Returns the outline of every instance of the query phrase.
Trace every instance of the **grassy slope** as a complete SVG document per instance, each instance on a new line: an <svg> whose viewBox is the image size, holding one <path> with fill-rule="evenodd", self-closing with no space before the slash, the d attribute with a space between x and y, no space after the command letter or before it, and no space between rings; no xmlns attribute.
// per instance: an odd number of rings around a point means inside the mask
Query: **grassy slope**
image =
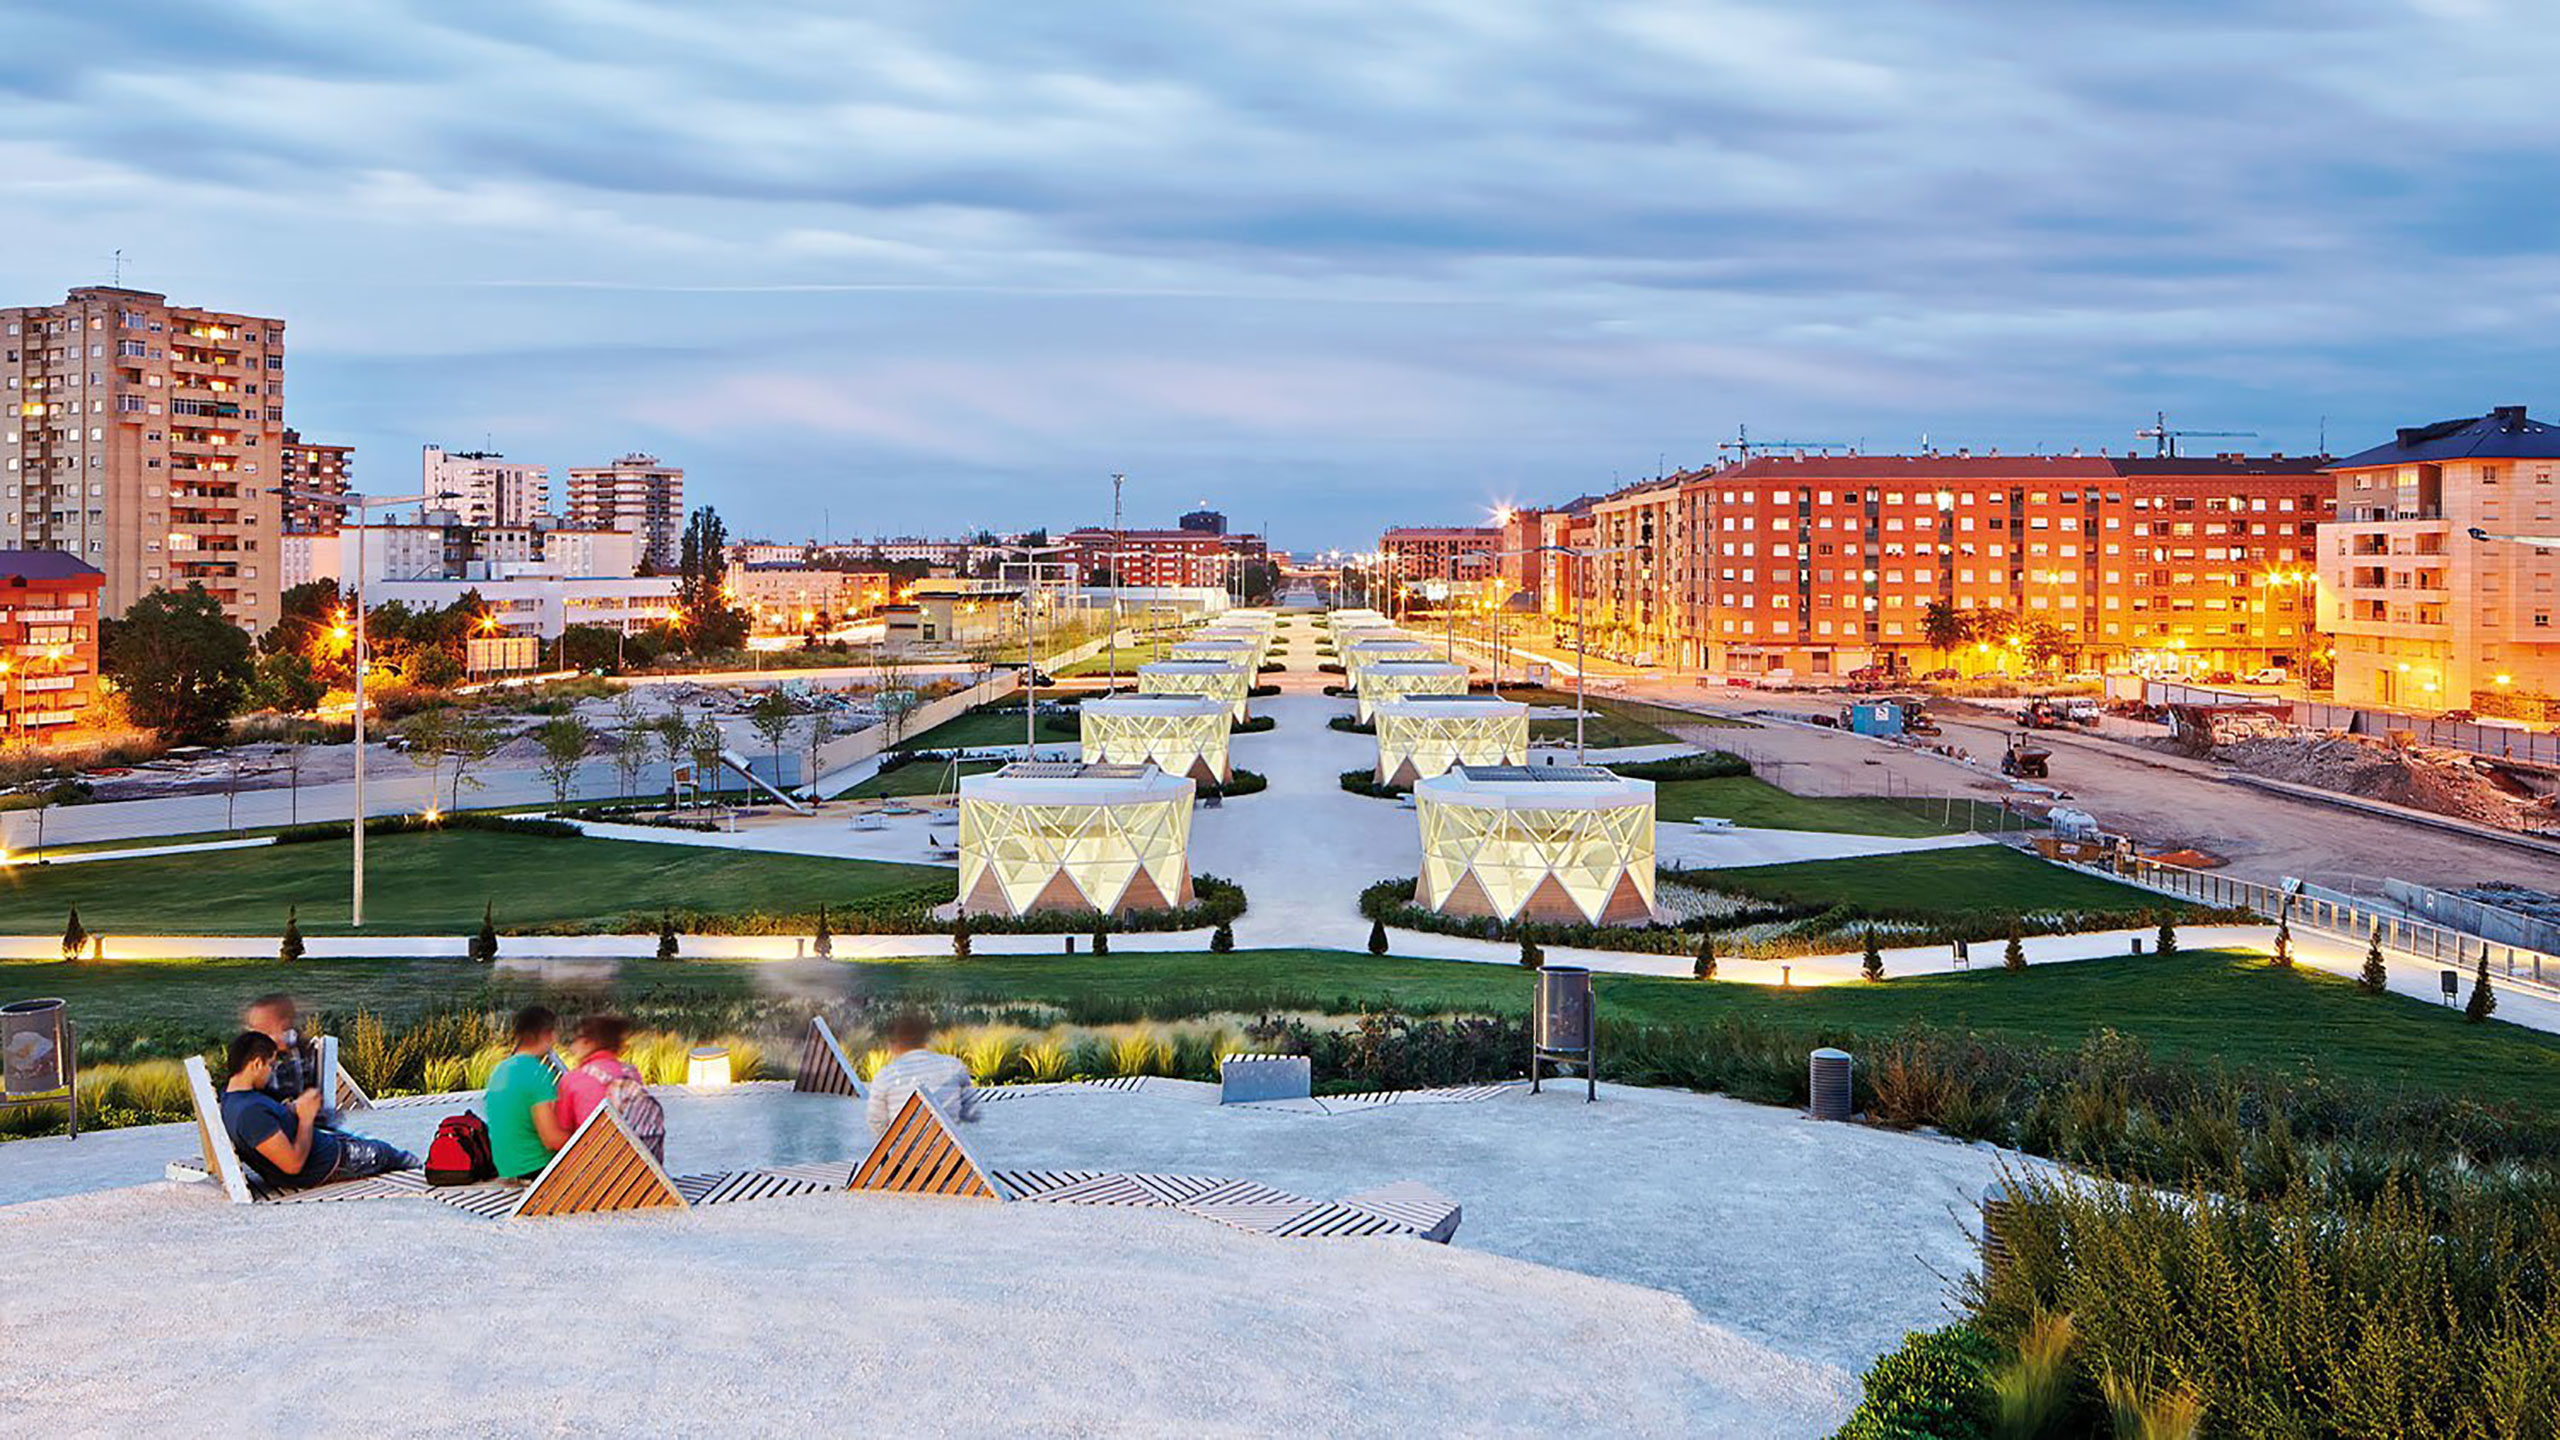
<svg viewBox="0 0 2560 1440"><path fill-rule="evenodd" d="M2120 959L1784 991L1758 985L1599 976L1600 1013L1613 1020L1697 1025L1734 1017L1879 1037L1916 1022L2070 1045L2110 1026L2168 1053L2400 1087L2538 1104L2560 1090L2560 1038L2507 1025L2467 1026L2456 1012L2395 996L2373 997L2319 971L2276 971L2260 957L2207 952L2170 958ZM611 986L622 997L672 989L717 994L914 995L946 1000L1111 1002L1160 1016L1291 1008L1351 1009L1390 1002L1413 1010L1525 1011L1528 981L1511 967L1380 958L1334 952L1280 950L1209 954L1044 955L876 962L625 961ZM456 961L422 961L184 962L78 965L0 962L0 994L65 996L84 1027L156 1022L221 1029L247 996L290 987L318 1008L344 1013L360 1006L396 1013L492 997L489 973Z"/></svg>
<svg viewBox="0 0 2560 1440"><path fill-rule="evenodd" d="M950 869L629 842L512 835L478 830L371 837L367 847L367 923L378 933L465 933L478 927L484 903L492 903L500 928L586 920L663 907L709 911L790 910L838 905L923 883L954 884ZM298 905L306 934L344 933L351 846L345 842L316 843L0 871L0 933L58 934L75 904L87 929L110 936L135 933L275 933L290 905Z"/></svg>
<svg viewBox="0 0 2560 1440"><path fill-rule="evenodd" d="M1725 817L1743 826L1915 838L1952 832L1949 827L1898 801L1882 797L1826 797L1797 795L1751 776L1738 776L1714 779L1662 782L1657 785L1657 816L1664 822L1684 822L1703 815Z"/></svg>
<svg viewBox="0 0 2560 1440"><path fill-rule="evenodd" d="M2139 909L2166 902L2148 891L2053 865L2003 846L1986 844L1910 853L1691 872L1698 883L1714 889L1776 901L1862 904L1881 910L1952 914L1985 910Z"/></svg>
<svg viewBox="0 0 2560 1440"><path fill-rule="evenodd" d="M918 762L877 774L846 791L841 798L903 797L949 793L946 781L951 769L944 763ZM1004 762L987 760L964 762L957 772L962 777L992 772Z"/></svg>

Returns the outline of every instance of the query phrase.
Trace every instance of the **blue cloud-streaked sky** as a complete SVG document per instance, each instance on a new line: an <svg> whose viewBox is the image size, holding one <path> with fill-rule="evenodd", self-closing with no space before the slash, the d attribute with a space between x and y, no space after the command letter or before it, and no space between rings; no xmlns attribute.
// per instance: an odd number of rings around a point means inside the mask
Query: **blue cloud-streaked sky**
<svg viewBox="0 0 2560 1440"><path fill-rule="evenodd" d="M289 413L307 436L355 443L364 484L405 490L420 443L483 444L560 467L644 448L682 465L738 532L866 534L1089 523L1107 514L1110 471L1127 471L1131 523L1162 523L1201 498L1303 550L1708 461L1732 433L1906 447L2125 448L2156 408L2189 428L2261 431L2258 449L2360 448L2398 425L2550 396L2560 318L2560 31L2546 0L1687 3L1500 0L789 4L757 0L0 1L0 298L36 304L128 257L127 283L291 322Z"/></svg>

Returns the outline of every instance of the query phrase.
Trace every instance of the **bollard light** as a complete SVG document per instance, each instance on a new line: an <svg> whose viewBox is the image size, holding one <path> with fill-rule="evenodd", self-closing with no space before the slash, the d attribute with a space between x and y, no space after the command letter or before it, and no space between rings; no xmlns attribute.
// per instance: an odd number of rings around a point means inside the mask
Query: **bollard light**
<svg viewBox="0 0 2560 1440"><path fill-rule="evenodd" d="M725 1046L707 1046L691 1049L688 1061L687 1085L694 1088L720 1088L732 1085L732 1070L730 1053Z"/></svg>

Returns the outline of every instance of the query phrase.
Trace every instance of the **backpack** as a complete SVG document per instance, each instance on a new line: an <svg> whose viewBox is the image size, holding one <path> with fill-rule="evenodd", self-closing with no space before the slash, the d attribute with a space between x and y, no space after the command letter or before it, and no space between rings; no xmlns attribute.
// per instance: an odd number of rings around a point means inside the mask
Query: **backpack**
<svg viewBox="0 0 2560 1440"><path fill-rule="evenodd" d="M642 1082L625 1076L616 1076L610 1080L606 1101L617 1113L627 1130L663 1165L666 1124L663 1108Z"/></svg>
<svg viewBox="0 0 2560 1440"><path fill-rule="evenodd" d="M441 1119L422 1166L425 1180L432 1186L454 1186L487 1183L498 1178L488 1128L481 1116L468 1111Z"/></svg>

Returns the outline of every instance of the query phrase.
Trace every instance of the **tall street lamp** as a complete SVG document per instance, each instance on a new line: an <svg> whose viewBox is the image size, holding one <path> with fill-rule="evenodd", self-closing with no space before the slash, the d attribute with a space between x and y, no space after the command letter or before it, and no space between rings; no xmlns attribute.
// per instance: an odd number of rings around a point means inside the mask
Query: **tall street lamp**
<svg viewBox="0 0 2560 1440"><path fill-rule="evenodd" d="M997 546L1001 554L1021 554L1026 562L1026 578L1022 588L1025 631L1026 663L1023 677L1026 715L1026 762L1036 758L1036 684L1038 675L1033 606L1040 568L1038 556L1065 553L1075 547L1063 545L1048 546Z"/></svg>
<svg viewBox="0 0 2560 1440"><path fill-rule="evenodd" d="M1573 547L1549 544L1493 553L1500 556L1553 553L1584 561L1574 590L1577 652L1575 698L1575 745L1577 765L1585 761L1585 679L1587 671L1587 629L1585 623L1586 597L1582 587L1587 584L1587 561L1598 556L1631 552L1643 547L1630 545L1609 547Z"/></svg>
<svg viewBox="0 0 2560 1440"><path fill-rule="evenodd" d="M425 502L431 497L424 493L401 496L371 496L310 490L293 487L269 487L272 494L353 512L358 534L352 580L354 621L353 743L354 749L350 928L361 928L364 918L366 815L364 800L366 729L367 622L363 593L369 512L375 509Z"/></svg>
<svg viewBox="0 0 2560 1440"><path fill-rule="evenodd" d="M1122 528L1122 490L1126 475L1115 471L1111 476L1113 495L1112 525L1113 535L1110 633L1107 642L1109 656L1107 664L1107 693L1116 693L1117 670L1116 665L1117 634L1121 624L1121 598L1122 570L1125 564L1125 533Z"/></svg>

